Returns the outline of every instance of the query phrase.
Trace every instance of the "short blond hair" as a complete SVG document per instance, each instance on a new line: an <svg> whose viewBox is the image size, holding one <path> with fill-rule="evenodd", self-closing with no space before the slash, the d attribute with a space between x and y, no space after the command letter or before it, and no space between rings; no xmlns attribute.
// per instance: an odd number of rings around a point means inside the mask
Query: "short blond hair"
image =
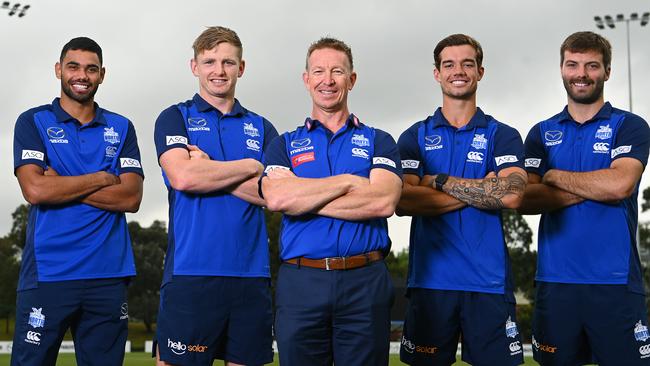
<svg viewBox="0 0 650 366"><path fill-rule="evenodd" d="M203 31L196 39L193 44L194 58L196 58L198 54L204 51L214 49L219 43L228 43L238 48L238 55L241 60L242 57L243 49L241 41L236 32L228 28L220 26L212 26Z"/></svg>
<svg viewBox="0 0 650 366"><path fill-rule="evenodd" d="M344 42L334 38L330 37L324 37L316 41L311 44L308 50L306 58L306 69L310 68L309 67L308 62L309 62L309 58L314 51L321 49L333 49L345 53L348 59L350 67L350 70L353 70L353 60L351 48Z"/></svg>

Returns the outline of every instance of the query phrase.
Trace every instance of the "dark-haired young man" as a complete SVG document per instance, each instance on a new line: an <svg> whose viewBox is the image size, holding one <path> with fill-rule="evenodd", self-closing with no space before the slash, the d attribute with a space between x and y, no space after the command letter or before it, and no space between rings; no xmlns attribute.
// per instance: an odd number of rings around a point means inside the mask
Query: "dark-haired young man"
<svg viewBox="0 0 650 366"><path fill-rule="evenodd" d="M156 338L158 365L212 365L214 359L224 359L228 365L259 365L272 362L272 314L268 241L263 210L264 201L258 196L258 181L263 169L261 162L266 146L278 135L271 123L261 116L243 107L235 97L236 81L243 75L245 66L240 38L233 30L223 27L209 27L197 37L193 45L194 53L190 66L199 83L199 92L191 99L165 109L156 120L155 141L160 165L169 194L169 238L163 280Z"/></svg>
<svg viewBox="0 0 650 366"><path fill-rule="evenodd" d="M58 352L64 334L70 328L73 336L77 363L81 365L120 365L123 361L127 335L128 309L126 295L128 278L135 275L134 261L124 213L137 211L141 200L143 175L134 127L128 119L99 107L94 101L94 96L105 75L100 45L88 38L81 37L70 40L64 47L55 68L56 77L61 80L61 95L50 104L30 109L19 116L14 133L14 168L24 197L31 204L18 286L17 311L11 366L32 366L55 365Z"/></svg>
<svg viewBox="0 0 650 366"><path fill-rule="evenodd" d="M267 151L265 175L260 184L270 210L283 212L280 255L283 262L277 275L275 328L281 364L285 366L376 365L388 365L390 321L390 310L393 300L392 283L383 259L390 249L386 218L392 215L400 195L401 173L398 150L392 137L385 132L365 125L349 111L347 98L356 81L351 50L344 42L331 38L323 38L310 45L303 80L312 100L311 116L298 128L275 139Z"/></svg>
<svg viewBox="0 0 650 366"><path fill-rule="evenodd" d="M580 365L594 361L601 365L650 365L650 334L648 330L643 280L637 248L636 234L638 215L637 198L640 178L647 162L650 145L650 130L646 122L637 115L613 107L604 101L603 89L611 70L611 45L604 37L592 32L578 32L569 36L560 47L561 75L567 94L567 105L562 112L534 126L528 134L525 145L529 184L520 210L524 213L542 214L539 233L536 299L532 341L535 359L542 365Z"/></svg>
<svg viewBox="0 0 650 366"><path fill-rule="evenodd" d="M520 203L526 183L523 167L523 144L517 131L485 114L476 105L477 86L484 73L482 48L476 40L464 34L454 34L440 41L434 51L435 66L434 77L440 83L444 103L432 116L415 124L402 134L398 142L404 174L404 186L397 214L412 216L408 283L409 299L400 354L401 361L413 365L450 365L454 363L459 336L462 336L462 359L473 365L517 365L523 363L521 337L516 326L515 305L508 256L501 224L501 209L516 208Z"/></svg>

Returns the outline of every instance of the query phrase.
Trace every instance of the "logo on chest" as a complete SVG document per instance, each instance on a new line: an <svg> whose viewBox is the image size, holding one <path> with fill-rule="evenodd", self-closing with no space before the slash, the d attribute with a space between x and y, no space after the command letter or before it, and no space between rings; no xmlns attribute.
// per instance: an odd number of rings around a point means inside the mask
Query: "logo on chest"
<svg viewBox="0 0 650 366"><path fill-rule="evenodd" d="M369 157L368 151L367 149L357 148L352 148L351 151L353 157L363 158L367 160Z"/></svg>
<svg viewBox="0 0 650 366"><path fill-rule="evenodd" d="M482 163L484 159L484 154L479 152L474 151L470 151L467 155L467 160L465 161L472 163Z"/></svg>
<svg viewBox="0 0 650 366"><path fill-rule="evenodd" d="M105 156L109 158L112 158L116 156L117 154L117 148L118 147L110 145L112 146L107 146L105 149Z"/></svg>
<svg viewBox="0 0 650 366"><path fill-rule="evenodd" d="M260 136L259 129L253 126L253 123L248 123L244 122L243 131L244 129L244 134L253 137L258 137Z"/></svg>
<svg viewBox="0 0 650 366"><path fill-rule="evenodd" d="M596 131L595 136L597 139L604 140L610 139L612 136L612 130L609 126L609 124L608 124L604 126L599 126L598 130Z"/></svg>
<svg viewBox="0 0 650 366"><path fill-rule="evenodd" d="M119 133L115 132L113 127L109 127L111 128L104 128L104 141L108 142L112 144L118 144L120 141Z"/></svg>
<svg viewBox="0 0 650 366"><path fill-rule="evenodd" d="M292 150L290 150L290 154L293 155L297 153L303 152L306 151L314 150L314 146L311 146L311 140L308 138L303 138L305 139L300 139L292 140L290 144Z"/></svg>
<svg viewBox="0 0 650 366"><path fill-rule="evenodd" d="M487 145L487 140L484 136L484 134L475 134L471 144L472 147L477 150L482 150L486 149Z"/></svg>
<svg viewBox="0 0 650 366"><path fill-rule="evenodd" d="M425 143L425 151L435 150L444 148L443 147L442 142L442 137L439 135L429 135L431 136L426 136L424 137Z"/></svg>
<svg viewBox="0 0 650 366"><path fill-rule="evenodd" d="M556 130L552 130L550 131L546 131L544 135L545 141L545 145L548 146L552 146L557 145L562 143L562 137L563 135L561 131Z"/></svg>
<svg viewBox="0 0 650 366"><path fill-rule="evenodd" d="M290 141L291 151L290 149L291 163L294 168L300 165L308 162L315 161L315 157L314 146L311 145L311 140L308 138L304 138Z"/></svg>
<svg viewBox="0 0 650 366"><path fill-rule="evenodd" d="M247 139L246 142L246 148L253 151L258 152L261 150L260 143L260 141L253 139Z"/></svg>
<svg viewBox="0 0 650 366"><path fill-rule="evenodd" d="M605 142L597 142L593 144L593 153L597 153L606 154L610 152L609 144Z"/></svg>
<svg viewBox="0 0 650 366"><path fill-rule="evenodd" d="M207 122L205 118L188 118L188 131L194 132L199 131L210 131L210 127L207 127Z"/></svg>
<svg viewBox="0 0 650 366"><path fill-rule="evenodd" d="M351 141L352 144L356 145L361 147L370 146L369 139L367 138L362 134L353 134Z"/></svg>
<svg viewBox="0 0 650 366"><path fill-rule="evenodd" d="M51 143L56 144L54 143L61 144L68 144L69 142L65 137L65 132L62 128L58 127L51 127L47 129L47 134Z"/></svg>

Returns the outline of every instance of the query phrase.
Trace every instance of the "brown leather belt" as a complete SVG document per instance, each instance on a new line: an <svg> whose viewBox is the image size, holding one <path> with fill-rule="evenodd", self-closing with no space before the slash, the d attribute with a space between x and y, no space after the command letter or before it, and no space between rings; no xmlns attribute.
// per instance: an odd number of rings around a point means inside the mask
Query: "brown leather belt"
<svg viewBox="0 0 650 366"><path fill-rule="evenodd" d="M381 251L374 251L358 255L346 257L334 257L319 259L312 259L304 257L293 258L285 261L286 263L313 268L328 270L348 270L363 267L373 262L384 259Z"/></svg>

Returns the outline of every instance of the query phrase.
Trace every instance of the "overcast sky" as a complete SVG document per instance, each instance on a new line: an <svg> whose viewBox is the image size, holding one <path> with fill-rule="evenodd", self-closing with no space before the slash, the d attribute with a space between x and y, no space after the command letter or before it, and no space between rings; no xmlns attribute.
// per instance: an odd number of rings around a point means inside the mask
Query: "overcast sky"
<svg viewBox="0 0 650 366"><path fill-rule="evenodd" d="M9 231L13 209L24 201L13 173L13 128L18 115L29 108L48 103L60 93L60 84L54 74L54 66L63 45L71 38L84 35L95 39L103 48L106 77L96 96L96 101L103 107L127 116L136 126L146 176L143 201L139 212L126 217L148 226L155 219L167 221L167 199L153 145L154 122L160 111L172 104L189 99L199 88L189 69L192 42L205 26L224 25L237 31L244 45L245 72L237 87L237 97L244 106L267 117L280 132L296 128L310 112L311 102L301 80L306 50L311 42L324 35L332 35L345 41L352 47L358 79L350 98L350 109L364 122L387 131L396 139L409 126L431 114L441 102L440 90L432 75L432 50L439 40L452 33L466 33L477 38L484 48L485 76L478 86L478 105L487 113L519 130L524 138L533 124L560 111L567 102L559 71L559 46L566 36L576 31L586 30L599 31L613 44L612 75L605 88L605 97L615 106L628 110L628 91L626 40L624 23L618 23L616 29L597 30L592 17L599 15L650 11L648 1L607 1L603 0L545 1L512 0L504 1L383 1L355 0L315 1L311 0L163 1L30 0L31 7L24 18L9 17L6 10L0 10L1 49L0 66L0 154L0 182L4 188L0 191L0 236ZM641 28L637 21L630 26L634 113L650 118L650 69L647 64L650 53L650 26ZM395 249L408 246L409 219L391 218L389 223ZM641 187L650 186L650 174L646 172ZM535 228L539 219L532 216L530 222Z"/></svg>

